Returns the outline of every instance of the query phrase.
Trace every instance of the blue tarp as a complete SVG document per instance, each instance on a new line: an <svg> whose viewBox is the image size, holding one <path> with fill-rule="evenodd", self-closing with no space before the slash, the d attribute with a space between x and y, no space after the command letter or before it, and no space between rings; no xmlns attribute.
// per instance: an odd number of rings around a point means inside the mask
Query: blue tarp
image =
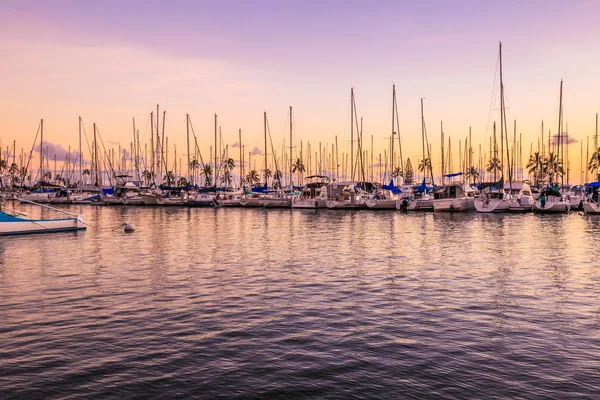
<svg viewBox="0 0 600 400"><path fill-rule="evenodd" d="M413 189L414 190L420 193L428 193L427 188L426 181L424 177L422 184L417 186L414 186Z"/></svg>
<svg viewBox="0 0 600 400"><path fill-rule="evenodd" d="M586 185L589 187L600 187L600 182L592 182Z"/></svg>
<svg viewBox="0 0 600 400"><path fill-rule="evenodd" d="M389 185L383 185L382 188L385 189L390 190L392 193L397 194L401 194L402 192L401 190L393 185L393 180L391 180Z"/></svg>
<svg viewBox="0 0 600 400"><path fill-rule="evenodd" d="M463 172L457 172L459 173L454 173L443 175L448 178L459 176L464 174Z"/></svg>
<svg viewBox="0 0 600 400"><path fill-rule="evenodd" d="M264 186L260 187L255 187L251 188L251 191L255 193L262 193L269 189L267 183L265 183Z"/></svg>

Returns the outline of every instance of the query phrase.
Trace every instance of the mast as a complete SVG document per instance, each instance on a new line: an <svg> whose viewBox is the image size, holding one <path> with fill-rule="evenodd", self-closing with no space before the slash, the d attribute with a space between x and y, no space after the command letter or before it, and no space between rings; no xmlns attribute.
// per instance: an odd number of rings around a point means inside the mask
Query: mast
<svg viewBox="0 0 600 400"><path fill-rule="evenodd" d="M241 129L239 129L239 140L240 158L240 162L239 160L240 168L240 188L244 187L243 186L243 171L242 152L241 133Z"/></svg>
<svg viewBox="0 0 600 400"><path fill-rule="evenodd" d="M393 184L394 168L394 137L395 131L394 133L395 123L395 115L394 111L396 107L396 98L395 83L393 86L393 94L392 115L391 146L391 174L392 182Z"/></svg>
<svg viewBox="0 0 600 400"><path fill-rule="evenodd" d="M161 145L159 125L159 106L157 103L156 122L156 144L155 159L156 165L154 173L155 183L158 183L160 178L161 172Z"/></svg>
<svg viewBox="0 0 600 400"><path fill-rule="evenodd" d="M501 153L501 158L500 163L502 171L502 178L504 173L504 113L504 109L503 80L502 57L502 45L500 41L499 46L499 51L500 73L500 99L501 103L500 107L501 109L500 124L500 131Z"/></svg>
<svg viewBox="0 0 600 400"><path fill-rule="evenodd" d="M213 174L214 178L214 185L216 189L217 183L217 115L215 112L214 117L214 168Z"/></svg>
<svg viewBox="0 0 600 400"><path fill-rule="evenodd" d="M152 110L150 114L151 119L150 124L151 128L150 143L150 151L151 155L150 166L151 178L154 179L155 173L154 169L155 161L155 157L154 136L154 118ZM148 178L148 183L150 183L149 180Z"/></svg>
<svg viewBox="0 0 600 400"><path fill-rule="evenodd" d="M268 168L268 158L267 137L267 118L266 111L264 111L263 119L264 133L264 150L265 148L264 155L264 169L263 174L265 181L265 183L267 183L267 179L266 172Z"/></svg>
<svg viewBox="0 0 600 400"><path fill-rule="evenodd" d="M563 115L562 108L563 86L563 80L561 79L560 87L559 106L559 114L558 135L559 145L557 153L557 157L563 150L562 141L562 113ZM564 174L565 173L561 174L561 187L564 183ZM558 157L557 159L557 166L558 164ZM562 161L562 157L561 155L561 159Z"/></svg>
<svg viewBox="0 0 600 400"><path fill-rule="evenodd" d="M353 138L354 116L354 111L353 107L354 103L354 95L353 88L351 88L351 141L351 150L350 154L351 158L350 164L352 165L350 166L351 172L351 179L349 180L354 180L354 165Z"/></svg>
<svg viewBox="0 0 600 400"><path fill-rule="evenodd" d="M186 129L187 149L187 173L188 185L190 181L191 183L190 168L190 164L191 162L190 157L189 128L189 114L186 114Z"/></svg>
<svg viewBox="0 0 600 400"><path fill-rule="evenodd" d="M95 172L94 170L95 176L95 186L99 185L98 166L98 162L97 141L97 134L96 123L93 124L94 142L94 166Z"/></svg>
<svg viewBox="0 0 600 400"><path fill-rule="evenodd" d="M82 122L82 118L80 116L78 119L79 140L79 156L80 176L80 180L82 184L83 182L83 162L82 147L81 126Z"/></svg>
<svg viewBox="0 0 600 400"><path fill-rule="evenodd" d="M442 184L444 183L445 167L445 161L444 142L444 141L443 120L440 122L441 134L441 166L442 180Z"/></svg>
<svg viewBox="0 0 600 400"><path fill-rule="evenodd" d="M422 156L423 168L424 176L426 176L426 170L425 149L425 135L424 130L425 132L424 121L424 117L423 102L424 98L420 98L421 108L421 116L422 122L421 126L422 136Z"/></svg>
<svg viewBox="0 0 600 400"><path fill-rule="evenodd" d="M289 109L290 113L289 118L290 116L290 136L289 153L290 173L290 190L293 190L293 178L292 171L293 167L292 150L292 108L290 105Z"/></svg>
<svg viewBox="0 0 600 400"><path fill-rule="evenodd" d="M43 182L44 177L43 174L43 119L41 119L40 122L40 135L41 133L40 140L40 182Z"/></svg>

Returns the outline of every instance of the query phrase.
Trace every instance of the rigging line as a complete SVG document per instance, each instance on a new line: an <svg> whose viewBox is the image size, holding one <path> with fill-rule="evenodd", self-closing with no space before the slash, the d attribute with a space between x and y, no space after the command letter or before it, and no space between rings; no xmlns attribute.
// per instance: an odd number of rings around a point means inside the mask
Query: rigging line
<svg viewBox="0 0 600 400"><path fill-rule="evenodd" d="M484 154L487 150L487 144L491 119L493 111L493 104L496 98L496 84L498 76L500 57L499 53L497 56L497 62L495 70L493 87L492 92L488 114L488 118L486 126L486 130L483 147Z"/></svg>
<svg viewBox="0 0 600 400"><path fill-rule="evenodd" d="M30 162L31 162L32 154L34 150L37 139L40 132L41 127L41 123L37 125L39 126L38 127L34 141L30 152L28 161L24 171L22 171L22 180L24 183L24 179L27 171L28 171ZM40 144L40 155L42 150L42 146ZM39 170L38 173L39 175Z"/></svg>
<svg viewBox="0 0 600 400"><path fill-rule="evenodd" d="M205 164L202 157L201 152L197 143L197 137L196 137L192 122L191 117L189 120L190 127L194 138L195 148L200 158L200 162L201 162L203 169L205 166Z"/></svg>

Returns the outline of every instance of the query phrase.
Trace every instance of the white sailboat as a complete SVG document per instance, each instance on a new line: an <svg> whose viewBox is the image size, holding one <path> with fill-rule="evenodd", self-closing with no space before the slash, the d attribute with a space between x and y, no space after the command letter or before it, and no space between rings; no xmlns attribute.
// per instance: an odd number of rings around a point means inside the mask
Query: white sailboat
<svg viewBox="0 0 600 400"><path fill-rule="evenodd" d="M585 213L592 214L600 214L600 182L593 182L587 185L588 193L584 199L582 203L583 208Z"/></svg>

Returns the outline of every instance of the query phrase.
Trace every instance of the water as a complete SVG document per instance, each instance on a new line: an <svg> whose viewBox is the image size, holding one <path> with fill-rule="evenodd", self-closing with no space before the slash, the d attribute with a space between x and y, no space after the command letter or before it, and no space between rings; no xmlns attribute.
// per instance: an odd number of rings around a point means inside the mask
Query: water
<svg viewBox="0 0 600 400"><path fill-rule="evenodd" d="M73 206L70 211L82 210L91 226L86 232L0 238L0 398L151 397L260 398L425 398L553 398L597 395L600 388L600 272L599 249L600 219L575 213L567 216L449 214L313 210L209 209ZM127 220L137 225L133 235L112 228ZM32 216L41 212L33 207L23 206Z"/></svg>

